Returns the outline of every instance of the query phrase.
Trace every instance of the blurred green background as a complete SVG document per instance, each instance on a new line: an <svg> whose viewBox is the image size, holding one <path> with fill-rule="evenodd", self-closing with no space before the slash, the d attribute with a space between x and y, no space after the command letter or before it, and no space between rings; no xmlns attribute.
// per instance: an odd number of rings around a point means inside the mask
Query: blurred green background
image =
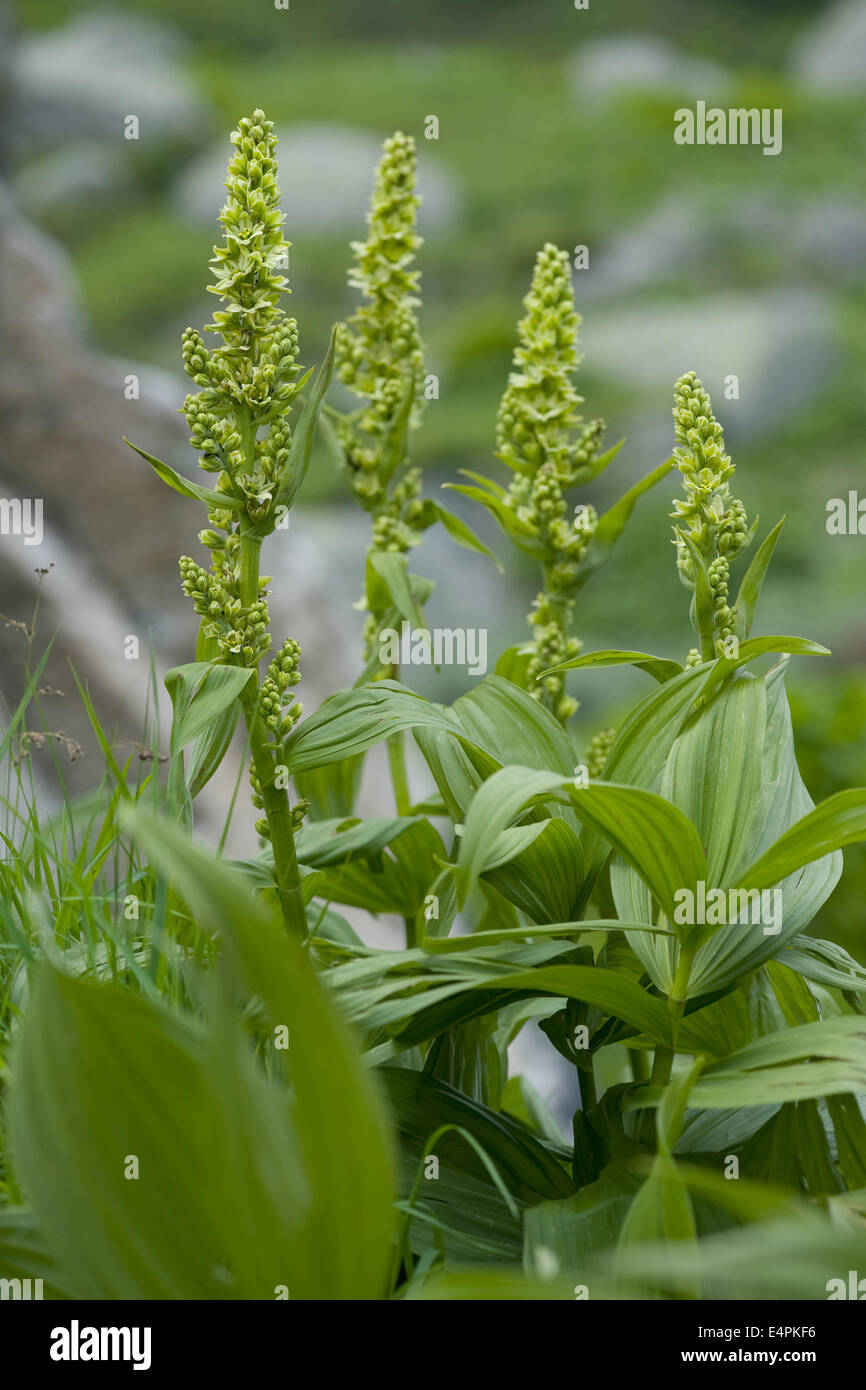
<svg viewBox="0 0 866 1390"><path fill-rule="evenodd" d="M53 0L20 0L15 13L24 94L74 107L76 81L86 106L87 62L108 54L125 24L131 64L128 109L141 115L142 138L119 149L92 123L26 119L9 155L11 185L25 214L66 247L77 274L91 341L102 350L178 372L178 334L211 311L203 287L221 189L216 176L236 117L260 104L278 125L291 167L319 177L297 188L283 175L293 297L306 362L319 358L332 320L351 312L346 243L364 230L361 215L377 144L396 127L416 135L421 157L424 332L440 392L417 439L430 493L464 467L503 476L491 453L496 407L508 372L515 322L539 245L588 246L590 267L574 274L585 357L580 376L587 414L605 417L610 442L628 436L621 455L590 499L602 506L671 451L670 400L674 376L694 366L712 394L738 470L735 489L766 532L784 512L788 519L759 613L758 631L804 634L833 648L832 659L796 662L790 678L804 776L815 799L866 778L866 650L861 616L866 537L827 535L826 502L862 486L866 380L866 12L860 0L824 5L799 0L593 1L580 12L567 0L291 1L286 11L267 0L132 0L109 11ZM576 623L586 647L634 647L682 659L691 643L686 595L676 579L669 527L672 482L644 500L614 560L585 592ZM774 159L754 147L677 147L672 139L674 109L702 97L712 105L782 108L784 145ZM594 673L575 682L582 736L611 721L647 679L633 673ZM861 901L866 854L848 850L847 874L815 929L862 950ZM535 579L510 553L509 577L495 606L470 620L490 623L492 648L521 639ZM344 507L345 490L324 453L312 472L307 502ZM508 548L481 518L472 519L502 555ZM438 117L439 139L425 140L425 119ZM725 400L724 381L739 378L739 399Z"/></svg>

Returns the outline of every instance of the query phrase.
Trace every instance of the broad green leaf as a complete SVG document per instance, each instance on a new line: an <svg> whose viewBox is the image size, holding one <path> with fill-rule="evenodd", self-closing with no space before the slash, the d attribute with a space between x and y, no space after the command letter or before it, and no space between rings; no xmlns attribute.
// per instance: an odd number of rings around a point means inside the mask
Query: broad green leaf
<svg viewBox="0 0 866 1390"><path fill-rule="evenodd" d="M293 427L289 456L275 494L274 506L291 506L306 476L317 426L322 406L331 378L337 328L333 327L325 356L320 364L306 397L304 406L299 418Z"/></svg>
<svg viewBox="0 0 866 1390"><path fill-rule="evenodd" d="M675 895L679 889L690 887L707 876L706 859L699 835L691 821L676 807L653 792L600 781L580 789L571 789L572 801L581 820L609 841L633 866L658 902L669 921L674 922Z"/></svg>
<svg viewBox="0 0 866 1390"><path fill-rule="evenodd" d="M367 562L379 577L402 619L412 624L418 629L423 629L425 625L424 617L417 604L411 588L406 556L397 552L373 550L368 553ZM379 604L372 605L377 612L380 608Z"/></svg>
<svg viewBox="0 0 866 1390"><path fill-rule="evenodd" d="M326 700L320 709L299 724L284 745L289 768L293 773L321 767L361 753L396 733L421 726L437 728L460 738L460 733L448 711L416 694L397 682L384 680L359 688L341 692Z"/></svg>
<svg viewBox="0 0 866 1390"><path fill-rule="evenodd" d="M462 902L483 867L490 845L507 825L528 808L555 797L569 796L580 819L606 838L632 862L671 920L674 915L674 893L683 885L690 885L706 875L704 853L694 827L680 812L656 794L602 782L579 788L553 774L520 767L508 767L493 775L482 785L469 807L458 857L458 891Z"/></svg>
<svg viewBox="0 0 866 1390"><path fill-rule="evenodd" d="M700 1279L705 1299L821 1300L847 1295L848 1271L862 1266L863 1232L839 1227L815 1211L792 1218L767 1222L706 1238L698 1246L655 1242L634 1248L621 1256L620 1272L641 1280L648 1286L680 1290L693 1286Z"/></svg>
<svg viewBox="0 0 866 1390"><path fill-rule="evenodd" d="M845 846L866 840L866 789L854 788L836 793L794 824L769 850L740 874L738 886L753 888L769 887L811 862Z"/></svg>
<svg viewBox="0 0 866 1390"><path fill-rule="evenodd" d="M416 383L412 377L397 410L393 415L382 444L379 474L384 482L388 483L408 454L407 441L416 395Z"/></svg>
<svg viewBox="0 0 866 1390"><path fill-rule="evenodd" d="M310 814L318 819L345 818L352 816L360 787L363 764L363 754L295 775L294 782L299 796L311 802Z"/></svg>
<svg viewBox="0 0 866 1390"><path fill-rule="evenodd" d="M192 663L171 669L165 676L165 684L172 701L174 715L171 734L171 754L176 756L238 699L249 683L254 673L246 668L206 663Z"/></svg>
<svg viewBox="0 0 866 1390"><path fill-rule="evenodd" d="M412 827L421 823L422 817L399 817L395 818L373 818L348 824L344 821L332 821L306 822L296 837L296 849L299 861L316 868L345 864L358 857L367 858L379 856L386 847Z"/></svg>
<svg viewBox="0 0 866 1390"><path fill-rule="evenodd" d="M40 969L19 1044L10 1114L13 1145L34 1210L77 1298L273 1298L279 1283L322 1293L339 1285L308 1269L312 1246L311 1208L285 1094L265 1081L246 1051L233 1054L244 1078L241 1090L211 1068L210 1050L236 1046L236 1036L223 1040L129 992L66 977L45 964ZM138 1162L137 1181L126 1177L132 1161ZM58 1144L64 1153L64 1164L55 1161Z"/></svg>
<svg viewBox="0 0 866 1390"><path fill-rule="evenodd" d="M737 657L721 657L711 664L705 662L697 669L706 675L706 683L700 694L705 697L728 676L761 656L771 654L794 655L830 655L829 649L808 639L792 636L773 636L750 639L739 643Z"/></svg>
<svg viewBox="0 0 866 1390"><path fill-rule="evenodd" d="M502 769L482 784L470 804L460 843L457 875L458 901L462 905L491 857L491 851L505 829L527 808L562 793L563 779L553 773L536 771L525 767L508 767Z"/></svg>
<svg viewBox="0 0 866 1390"><path fill-rule="evenodd" d="M732 1109L744 1106L806 1100L866 1089L866 1019L859 1016L841 1016L774 1032L747 1045L730 1056L707 1067L693 1089L691 1101L698 1108Z"/></svg>
<svg viewBox="0 0 866 1390"><path fill-rule="evenodd" d="M246 507L246 500L227 493L205 488L191 481L166 464L132 443L124 436L124 442L151 465L158 477L176 492L183 496L205 503L209 509L228 511L244 511Z"/></svg>
<svg viewBox="0 0 866 1390"><path fill-rule="evenodd" d="M603 650L579 656L543 672L542 676L558 673L567 670L582 668L604 667L625 664L631 664L645 671L661 684L682 672L683 668L680 663L641 652L613 650Z"/></svg>
<svg viewBox="0 0 866 1390"><path fill-rule="evenodd" d="M250 669L207 662L197 662L174 668L165 675L165 683L173 708L170 748L172 760L170 790L181 823L190 823L192 802L217 770L232 740L240 712L239 700L254 674ZM194 744L188 772L184 768L183 751L190 743Z"/></svg>
<svg viewBox="0 0 866 1390"><path fill-rule="evenodd" d="M840 946L835 943L797 935L780 955L778 959L806 979L835 988L857 992L866 991L866 969L857 962Z"/></svg>
<svg viewBox="0 0 866 1390"><path fill-rule="evenodd" d="M663 768L666 757L707 677L707 667L688 668L650 693L632 711L620 728L606 760L603 779L648 789L654 788ZM598 873L610 853L610 843L601 835L587 833L582 837L586 866L585 897L588 899Z"/></svg>
<svg viewBox="0 0 866 1390"><path fill-rule="evenodd" d="M173 876L203 930L219 931L225 955L249 993L261 998L274 1028L287 1027L290 1047L276 1056L285 1063L293 1090L291 1121L301 1159L307 1201L309 1242L295 1285L300 1289L327 1289L330 1298L379 1297L384 1289L390 1254L392 1223L392 1171L390 1142L378 1094L350 1036L330 1006L300 946L288 939L277 920L234 874L191 844L179 841L164 824L138 810L130 826L158 868ZM346 1154L352 1154L352 1183L345 1183ZM143 1051L143 1066L151 1064Z"/></svg>
<svg viewBox="0 0 866 1390"><path fill-rule="evenodd" d="M566 1196L574 1192L574 1185L564 1166L519 1122L504 1114L491 1109L437 1078L403 1068L386 1067L377 1069L402 1142L408 1147L416 1161L428 1152L424 1146L430 1136L444 1125L462 1127L470 1132L491 1160L513 1196L521 1202L530 1204ZM439 1140L436 1151L440 1159L440 1175L445 1162L489 1183L488 1171L475 1152L462 1143L457 1135L447 1134ZM440 1196L444 1189L431 1187Z"/></svg>
<svg viewBox="0 0 866 1390"><path fill-rule="evenodd" d="M219 768L234 736L241 710L240 703L236 700L215 717L205 730L194 739L187 779L190 797L194 800Z"/></svg>
<svg viewBox="0 0 866 1390"><path fill-rule="evenodd" d="M406 1294L406 1301L484 1301L571 1301L574 1297L573 1289L560 1280L543 1280L525 1278L518 1267L501 1269L477 1270L467 1266L450 1270L436 1271Z"/></svg>
<svg viewBox="0 0 866 1390"><path fill-rule="evenodd" d="M856 1096L852 1094L839 1094L828 1097L826 1102L836 1141L836 1163L848 1189L853 1190L866 1188L866 1121Z"/></svg>
<svg viewBox="0 0 866 1390"><path fill-rule="evenodd" d="M486 546L468 524L436 502L428 499L424 504L425 516L429 516L431 525L434 521L439 521L454 541L462 547L484 555L493 561L500 573L504 573L504 566L494 552Z"/></svg>
<svg viewBox="0 0 866 1390"><path fill-rule="evenodd" d="M578 900L583 878L583 857L579 839L574 830L563 818L556 816L543 821L505 831L504 837L518 833L524 840L531 836L531 842L522 846L520 852L495 867L485 864L482 880L490 883L533 922L547 922L553 919L564 919L569 916Z"/></svg>
<svg viewBox="0 0 866 1390"><path fill-rule="evenodd" d="M596 1279L592 1273L594 1257L615 1247L625 1219L641 1180L622 1163L617 1162L606 1167L596 1181L585 1186L574 1196L557 1201L544 1202L528 1211L524 1219L524 1267L529 1274L548 1267L577 1283L586 1285L590 1299L599 1296Z"/></svg>
<svg viewBox="0 0 866 1390"><path fill-rule="evenodd" d="M685 546L691 561L693 573L691 609L690 613L692 624L700 639L702 652L705 660L711 660L714 641L714 598L704 558L687 531L676 528L676 534Z"/></svg>
<svg viewBox="0 0 866 1390"><path fill-rule="evenodd" d="M522 551L539 560L545 560L549 554L549 549L546 543L540 539L532 528L518 518L516 510L505 499L506 495L502 489L494 490L493 486L488 484L488 479L479 479L483 486L444 483L444 487L457 492L481 504L491 512L503 530Z"/></svg>
<svg viewBox="0 0 866 1390"><path fill-rule="evenodd" d="M489 675L453 703L451 712L465 736L465 745L472 751L475 746L482 747L503 765L518 763L531 767L573 774L575 761L573 746L567 733L553 716L527 692L498 675Z"/></svg>
<svg viewBox="0 0 866 1390"><path fill-rule="evenodd" d="M708 883L714 886L728 883L748 850L761 782L761 752L766 719L765 682L746 676L735 681L682 730L671 749L662 778L661 793L693 822L706 853Z"/></svg>
<svg viewBox="0 0 866 1390"><path fill-rule="evenodd" d="M761 744L760 791L756 797L737 789L752 800L751 810L743 803L740 823L729 803L727 839L731 852L725 888L732 888L747 856L760 855L796 820L813 807L797 768L790 717L784 689L784 666L779 665L759 683L743 677L717 691L711 704L698 708L672 746L675 750L701 736L704 730L709 736L706 753L692 765L699 787L702 767L713 768L730 758L730 750L753 739ZM761 923L736 923L718 929L697 952L691 968L689 995L694 998L726 987L779 952L810 921L833 887L841 870L841 855L829 855L791 874L780 886L781 902L774 896L764 904L780 931L765 932ZM629 868L614 860L611 870L611 884L618 913L628 920L652 920L652 905L646 888ZM668 941L640 938L634 948L659 989L670 992L676 957ZM755 700L751 690L737 688L745 678L749 686L763 684L767 693L762 733L731 721L743 699ZM659 776L659 788L688 787L676 769ZM706 821L703 837L714 843L725 844L711 818ZM726 797L725 781L715 792L711 786L708 795ZM750 776L741 761L739 775L734 768L733 777ZM697 670L714 670L720 662ZM677 763L677 753L669 754L672 763ZM726 734L725 723L733 726Z"/></svg>
<svg viewBox="0 0 866 1390"><path fill-rule="evenodd" d="M840 1190L841 1184L830 1151L827 1132L818 1103L812 1098L795 1103L782 1105L776 1114L763 1125L743 1148L740 1157L741 1169L756 1178L783 1184L787 1189L816 1197L834 1194ZM841 1098L830 1096L827 1102Z"/></svg>
<svg viewBox="0 0 866 1390"><path fill-rule="evenodd" d="M360 830L357 838L349 831L343 845L356 846L351 855L338 860L338 848L331 852L326 845L321 849L328 860L317 872L316 895L335 902L364 908L372 912L398 913L402 917L415 916L424 906L428 894L435 892L434 884L447 857L444 844L435 829L423 817L409 818L401 831L392 835L386 830L378 862L357 858L355 852L363 842Z"/></svg>
<svg viewBox="0 0 866 1390"><path fill-rule="evenodd" d="M779 1103L732 1110L687 1110L681 1135L674 1147L674 1152L679 1156L705 1153L726 1155L738 1150L769 1120L779 1111ZM722 1181L728 1186L738 1185L723 1177Z"/></svg>
<svg viewBox="0 0 866 1390"><path fill-rule="evenodd" d="M698 1059L689 1071L676 1074L665 1089L657 1114L658 1151L653 1161L649 1176L634 1198L624 1221L617 1245L618 1259L635 1246L647 1241L663 1240L697 1249L697 1228L689 1190L672 1152L674 1146L680 1135L685 1111L694 1082L702 1067L704 1060ZM698 1297L699 1285L684 1291L694 1297Z"/></svg>
<svg viewBox="0 0 866 1390"><path fill-rule="evenodd" d="M51 1241L39 1228L31 1211L19 1208L5 1207L0 1212L0 1280L42 1280L41 1297L49 1299L67 1299L75 1297L75 1279L71 1278L68 1286L64 1287L65 1276L51 1251ZM32 1281L29 1292L31 1298L39 1297L38 1286ZM22 1288L22 1297L27 1297L26 1284Z"/></svg>
<svg viewBox="0 0 866 1390"><path fill-rule="evenodd" d="M736 615L735 634L741 642L749 636L762 586L782 528L786 519L784 515L763 542L754 556L740 585L734 607L734 611Z"/></svg>

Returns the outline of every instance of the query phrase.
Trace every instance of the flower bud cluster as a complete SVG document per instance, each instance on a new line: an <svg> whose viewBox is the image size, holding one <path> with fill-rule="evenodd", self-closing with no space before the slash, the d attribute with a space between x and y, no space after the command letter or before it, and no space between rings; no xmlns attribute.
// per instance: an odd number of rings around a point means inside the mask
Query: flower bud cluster
<svg viewBox="0 0 866 1390"><path fill-rule="evenodd" d="M288 639L269 664L266 678L262 684L259 704L265 724L278 742L288 737L303 712L303 705L291 697L290 690L300 682L300 645L292 639Z"/></svg>
<svg viewBox="0 0 866 1390"><path fill-rule="evenodd" d="M578 408L583 402L573 382L579 363L577 344L580 319L575 309L568 254L548 242L537 255L531 287L523 302L527 313L518 325L518 342L514 353L513 366L497 417L497 455L517 473L531 476L545 467L565 490L575 485L596 456L604 428L600 420L584 425Z"/></svg>
<svg viewBox="0 0 866 1390"><path fill-rule="evenodd" d="M353 243L355 259L349 274L350 285L361 292L362 304L338 333L335 359L338 378L362 403L357 410L332 417L346 475L357 499L372 518L371 549L406 554L419 540L425 524L419 469L408 469L412 433L420 424L423 411L424 356L417 317L419 273L412 265L422 240L417 233L416 154L414 139L398 132L385 142L367 217L367 241ZM381 615L373 613L371 631ZM364 642L370 651L369 633Z"/></svg>
<svg viewBox="0 0 866 1390"><path fill-rule="evenodd" d="M708 566L718 554L733 560L749 541L749 527L743 502L730 496L729 481L735 470L726 452L722 427L714 416L710 396L694 372L688 372L675 384L674 424L677 446L674 450L686 495L674 501L675 540L678 567L682 581L689 587L694 586L694 568L691 556L680 532L684 530Z"/></svg>
<svg viewBox="0 0 866 1390"><path fill-rule="evenodd" d="M214 490L243 503L243 509L212 504L208 512L209 525L199 536L212 551L238 558L230 543L247 520L271 530L277 521L277 495L288 465L292 436L287 416L299 388L298 324L281 310L280 303L289 286L281 271L287 266L289 243L283 238L274 128L259 109L241 120L231 137L234 148L226 180L227 197L220 215L224 238L210 262L216 278L208 289L223 302L205 331L220 334L221 344L209 350L197 328L186 328L181 347L184 368L199 390L186 398L183 409L190 431L190 444L199 451L199 467L216 476ZM240 629L243 648L249 645L246 632Z"/></svg>
<svg viewBox="0 0 866 1390"><path fill-rule="evenodd" d="M583 506L571 515L565 492L592 476L605 427L601 420L585 423L579 409L583 401L575 386L580 318L576 311L568 254L548 242L537 255L530 289L524 300L525 315L519 323L512 368L497 416L497 454L514 473L503 501L514 512L522 537L530 536L540 545L546 592L539 597L528 619L533 631L533 653L527 669L527 688L564 722L578 706L564 694L563 676L549 677L537 685L538 673L577 654L581 645L567 635L582 566L598 522L594 508Z"/></svg>
<svg viewBox="0 0 866 1390"><path fill-rule="evenodd" d="M616 729L609 728L598 732L591 739L586 760L587 771L590 778L595 779L601 777L612 745L616 736Z"/></svg>
<svg viewBox="0 0 866 1390"><path fill-rule="evenodd" d="M578 703L565 693L565 682L562 674L550 675L539 681L542 672L553 666L559 665L579 655L582 644L577 638L567 636L565 621L547 593L539 593L527 620L532 629L533 646L526 674L526 686L533 697L546 705L563 724L577 711Z"/></svg>
<svg viewBox="0 0 866 1390"><path fill-rule="evenodd" d="M244 665L254 667L271 646L271 638L267 630L269 619L267 601L262 597L246 608L231 591L230 585L213 570L207 571L188 556L181 556L179 562L182 587L185 594L193 600L195 610L202 618L204 635L215 639L225 654L240 655Z"/></svg>

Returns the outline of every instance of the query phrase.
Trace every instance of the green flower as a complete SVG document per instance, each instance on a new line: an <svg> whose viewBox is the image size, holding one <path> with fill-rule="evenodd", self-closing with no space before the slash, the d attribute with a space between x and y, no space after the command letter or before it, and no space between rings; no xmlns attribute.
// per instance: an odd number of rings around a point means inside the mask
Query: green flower
<svg viewBox="0 0 866 1390"><path fill-rule="evenodd" d="M513 369L499 407L496 436L498 457L516 472L530 475L547 466L552 479L563 488L574 486L597 452L603 430L601 420L584 425L578 407L584 402L573 383L580 360L577 349L580 319L575 309L568 254L548 242L538 254L530 290L523 302L527 313L518 325L518 342L514 352Z"/></svg>
<svg viewBox="0 0 866 1390"><path fill-rule="evenodd" d="M528 617L533 634L524 677L526 688L564 723L577 710L577 702L565 695L562 675L538 679L544 670L578 655L581 644L568 634L582 565L599 519L593 507L570 508L565 493L591 476L605 426L601 420L584 423L574 379L579 365L578 342L579 316L575 309L569 259L565 252L548 243L538 254L529 292L524 300L525 315L519 323L511 373L497 413L496 454L515 474L503 500L541 558L545 584Z"/></svg>
<svg viewBox="0 0 866 1390"><path fill-rule="evenodd" d="M725 449L722 425L715 419L709 395L694 372L687 373L675 383L673 414L676 444L675 452L686 496L674 500L674 542L681 581L695 592L695 564L688 542L694 547L706 574L710 597L709 612L695 612L695 624L703 640L704 658L722 651L726 641L735 635L736 611L727 604L730 564L749 543L755 529L749 526L743 502L731 496L729 484L735 469Z"/></svg>
<svg viewBox="0 0 866 1390"><path fill-rule="evenodd" d="M385 141L368 213L367 241L351 243L355 259L348 276L351 286L362 293L362 304L338 333L335 358L337 376L361 403L353 412L329 411L344 469L356 498L372 518L370 552L410 553L432 521L421 499L421 470L409 467L412 436L423 416L424 353L416 311L420 303L418 291L420 275L413 265L421 240L417 232L416 155L414 139L399 132ZM369 585L360 605L370 613L364 632L365 657L372 657L384 613L381 584Z"/></svg>
<svg viewBox="0 0 866 1390"><path fill-rule="evenodd" d="M279 305L281 296L287 289L287 279L278 271L287 264L288 242L282 237L283 216L280 205L280 192L277 182L276 140L272 124L258 108L250 117L242 118L230 138L236 150L229 164L226 185L228 196L220 215L225 237L223 245L215 247L211 265L216 282L207 289L221 298L226 307L214 313L214 323L208 327L220 333L226 346L223 361L247 362L252 341L284 327Z"/></svg>
<svg viewBox="0 0 866 1390"><path fill-rule="evenodd" d="M382 444L390 432L410 389L413 393L411 427L417 427L423 405L424 358L417 317L419 272L411 267L422 241L415 228L419 199L415 192L416 158L414 139L399 132L385 142L368 214L368 240L351 244L356 260L348 275L351 286L361 292L364 302L342 328L337 338L336 369L339 378L364 404L359 414L353 417L349 437L371 453L365 472L376 473L384 464ZM366 504L370 488L358 493Z"/></svg>

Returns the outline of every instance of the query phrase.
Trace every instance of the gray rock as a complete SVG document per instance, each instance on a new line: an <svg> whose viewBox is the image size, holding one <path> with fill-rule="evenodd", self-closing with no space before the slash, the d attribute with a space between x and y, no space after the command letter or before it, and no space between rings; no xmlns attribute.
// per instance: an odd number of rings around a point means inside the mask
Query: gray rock
<svg viewBox="0 0 866 1390"><path fill-rule="evenodd" d="M637 32L585 40L568 60L568 81L575 98L579 101L617 98L637 91L692 98L702 97L714 103L722 99L731 86L731 77L725 68L714 62L684 53L666 40L655 35Z"/></svg>
<svg viewBox="0 0 866 1390"><path fill-rule="evenodd" d="M690 196L678 193L664 198L633 226L623 231L601 252L597 264L586 277L577 277L578 288L585 282L590 295L608 293L623 295L651 285L659 278L666 278L703 263L707 252L703 212L700 205Z"/></svg>
<svg viewBox="0 0 866 1390"><path fill-rule="evenodd" d="M131 114L140 118L140 139L199 132L207 115L202 100L179 62L183 46L172 30L145 18L104 11L80 15L61 27L23 34L16 50L15 75L19 109L17 117L25 132L36 139L67 138L74 135L95 135L122 140L124 119Z"/></svg>
<svg viewBox="0 0 866 1390"><path fill-rule="evenodd" d="M841 0L837 4L821 12L815 20L799 37L792 50L791 65L794 75L810 90L831 94L842 90L861 90L866 76L866 3L862 0Z"/></svg>
<svg viewBox="0 0 866 1390"><path fill-rule="evenodd" d="M760 436L788 411L802 409L819 393L837 358L832 299L818 290L786 289L760 293L723 294L682 304L651 304L604 311L600 303L583 324L583 347L593 370L623 381L628 389L642 393L651 417L662 422L664 408L670 406L674 381L683 373L694 368L718 404L732 436ZM739 399L725 400L725 379L732 374L739 378Z"/></svg>
<svg viewBox="0 0 866 1390"><path fill-rule="evenodd" d="M291 240L299 231L362 235L375 167L381 156L381 141L370 132L334 123L314 123L292 126L279 132L280 181L287 218L287 235ZM171 199L180 214L193 222L212 225L225 197L224 182L230 146L222 139L184 167L177 179ZM447 228L459 221L460 197L454 178L440 160L422 148L419 153L419 191L423 199L420 215L422 227L428 230Z"/></svg>
<svg viewBox="0 0 866 1390"><path fill-rule="evenodd" d="M839 280L860 279L866 254L866 203L838 195L817 198L802 209L789 228L792 252L820 278L833 278Z"/></svg>
<svg viewBox="0 0 866 1390"><path fill-rule="evenodd" d="M113 144L93 139L80 139L66 142L62 146L39 155L27 164L16 181L15 192L22 209L27 215L40 219L53 212L67 214L80 208L106 204L125 188L130 180L130 168L119 141Z"/></svg>
<svg viewBox="0 0 866 1390"><path fill-rule="evenodd" d="M845 282L861 274L866 250L866 203L841 195L812 197L798 203L766 192L753 192L732 203L680 192L663 197L650 211L603 246L590 270L576 278L583 302L598 296L614 295L618 297L657 286L659 280L688 278L691 282L702 268L747 257L760 242L778 246L782 267L801 281Z"/></svg>

